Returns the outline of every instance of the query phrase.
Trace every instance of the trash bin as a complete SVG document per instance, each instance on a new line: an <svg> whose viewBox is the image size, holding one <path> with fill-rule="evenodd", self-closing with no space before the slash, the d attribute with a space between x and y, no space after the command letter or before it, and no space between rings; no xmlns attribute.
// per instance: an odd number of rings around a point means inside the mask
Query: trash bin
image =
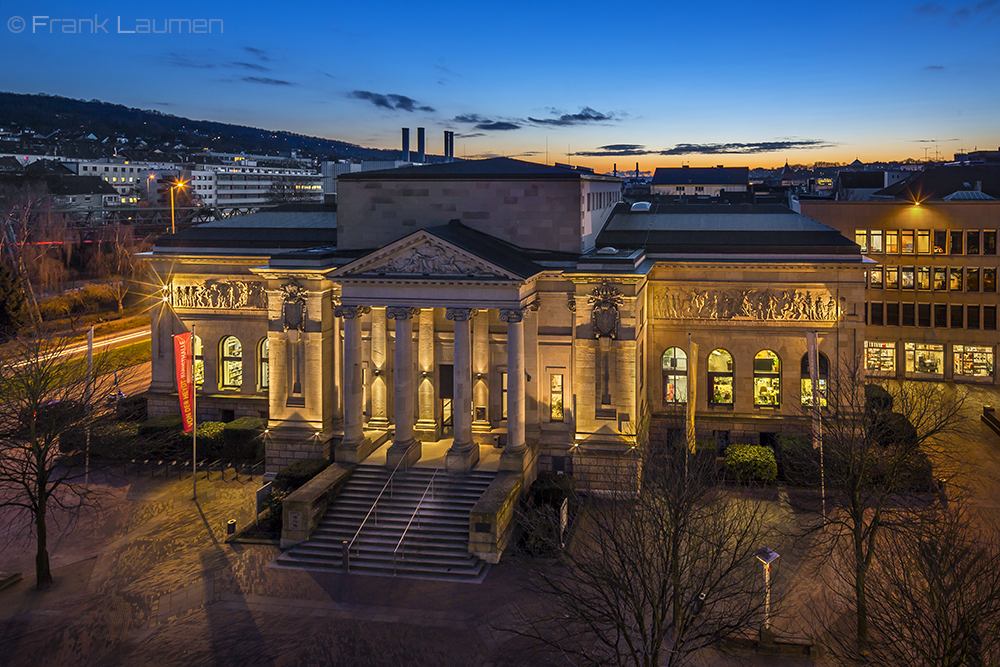
<svg viewBox="0 0 1000 667"><path fill-rule="evenodd" d="M236 530L236 520L229 520L227 524L227 535L231 536L235 534Z"/></svg>

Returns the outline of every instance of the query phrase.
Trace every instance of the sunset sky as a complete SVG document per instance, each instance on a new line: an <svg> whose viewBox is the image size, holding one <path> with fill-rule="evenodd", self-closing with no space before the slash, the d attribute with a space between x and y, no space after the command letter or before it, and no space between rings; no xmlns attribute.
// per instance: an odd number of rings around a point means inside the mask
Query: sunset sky
<svg viewBox="0 0 1000 667"><path fill-rule="evenodd" d="M777 166L784 163L944 157L975 148L997 150L1000 138L1000 0L961 2L739 2L571 3L303 2L292 4L241 2L167 3L5 0L0 6L1 90L99 100L189 117L297 132L382 148L399 148L399 127L422 127L427 128L428 152L442 153L442 130L454 130L456 156L508 155L536 161L570 161L604 170L679 165ZM158 31L171 19L215 19L212 34L143 34L138 31L147 19ZM90 32L94 17L108 32ZM82 23L54 19L92 19Z"/></svg>

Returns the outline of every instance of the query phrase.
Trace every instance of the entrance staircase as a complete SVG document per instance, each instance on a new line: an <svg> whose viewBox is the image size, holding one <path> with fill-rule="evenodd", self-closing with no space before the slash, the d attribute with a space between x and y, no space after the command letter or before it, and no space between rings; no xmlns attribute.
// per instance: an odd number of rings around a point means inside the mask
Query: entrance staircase
<svg viewBox="0 0 1000 667"><path fill-rule="evenodd" d="M495 477L495 472L473 472L461 475L447 475L444 470L418 469L395 473L389 486L390 472L382 466L359 465L327 511L309 540L293 547L279 556L275 564L279 566L343 571L343 542L350 544L349 571L353 573L473 582L482 581L488 570L488 564L468 552L470 511Z"/></svg>

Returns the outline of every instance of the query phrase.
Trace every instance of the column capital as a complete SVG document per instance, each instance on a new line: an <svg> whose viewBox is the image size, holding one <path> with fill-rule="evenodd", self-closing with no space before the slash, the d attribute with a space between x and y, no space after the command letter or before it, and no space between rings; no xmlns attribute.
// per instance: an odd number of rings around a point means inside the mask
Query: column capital
<svg viewBox="0 0 1000 667"><path fill-rule="evenodd" d="M359 306L337 305L334 310L334 317L342 317L346 319L356 319L371 311L371 306Z"/></svg>
<svg viewBox="0 0 1000 667"><path fill-rule="evenodd" d="M529 311L527 308L518 308L516 309L503 309L499 310L499 318L501 322L512 323L517 323L522 322L527 315Z"/></svg>
<svg viewBox="0 0 1000 667"><path fill-rule="evenodd" d="M418 315L420 309L413 307L399 307L391 306L386 308L386 315L387 319L398 320L404 320L411 319Z"/></svg>
<svg viewBox="0 0 1000 667"><path fill-rule="evenodd" d="M458 308L448 307L445 314L447 320L458 321L469 321L478 314L478 310L473 308Z"/></svg>

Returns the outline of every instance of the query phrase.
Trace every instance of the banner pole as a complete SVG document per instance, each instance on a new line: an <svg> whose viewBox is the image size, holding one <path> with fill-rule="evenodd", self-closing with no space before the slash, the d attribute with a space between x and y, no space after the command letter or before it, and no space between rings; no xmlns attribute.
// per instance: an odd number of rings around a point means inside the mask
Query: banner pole
<svg viewBox="0 0 1000 667"><path fill-rule="evenodd" d="M193 422L192 437L192 470L193 500L197 501L197 387L195 371L196 371L196 358L195 343L196 339L195 330L195 325L191 325L191 382Z"/></svg>

